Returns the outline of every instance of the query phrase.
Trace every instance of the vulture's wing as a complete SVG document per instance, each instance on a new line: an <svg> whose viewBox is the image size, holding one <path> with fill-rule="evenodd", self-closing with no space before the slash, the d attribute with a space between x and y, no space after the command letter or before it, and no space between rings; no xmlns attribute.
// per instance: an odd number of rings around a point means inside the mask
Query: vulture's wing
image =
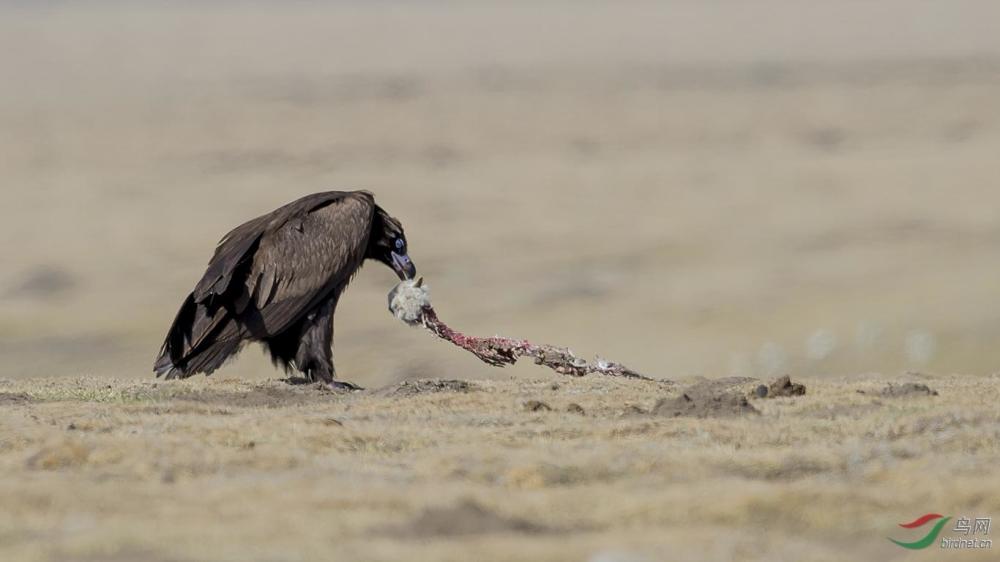
<svg viewBox="0 0 1000 562"><path fill-rule="evenodd" d="M347 284L363 262L367 248L375 206L371 195L353 193L291 218L280 227L261 237L246 281L247 293L259 315L263 335L271 336L282 332L321 302L336 288Z"/></svg>
<svg viewBox="0 0 1000 562"><path fill-rule="evenodd" d="M347 200L354 202L365 202L370 208L374 209L374 196L368 192L350 192L332 191L310 195L288 204L272 212L247 222L226 234L219 243L204 275L195 288L193 295L196 302L203 303L215 296L220 296L226 293L234 276L238 277L239 268L249 262L263 237L278 231L290 223L294 226L311 213L323 207Z"/></svg>

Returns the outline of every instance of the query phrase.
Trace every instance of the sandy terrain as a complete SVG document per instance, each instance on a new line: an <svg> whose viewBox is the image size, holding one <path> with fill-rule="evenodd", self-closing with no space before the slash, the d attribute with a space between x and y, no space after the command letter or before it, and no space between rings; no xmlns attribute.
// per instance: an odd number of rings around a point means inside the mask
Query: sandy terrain
<svg viewBox="0 0 1000 562"><path fill-rule="evenodd" d="M177 383L132 382L100 378L0 382L0 530L0 555L6 560L469 560L545 559L632 562L646 560L944 560L939 549L911 553L890 543L886 537L911 538L895 525L930 511L971 517L999 513L1000 463L1000 377L929 377L805 379L806 396L751 399L747 410L690 409L710 417L674 417L671 404L695 380L675 384L556 376L542 380L411 382L351 395L326 394L311 386L217 378ZM922 383L937 392L882 396L887 383ZM742 395L755 386L753 380L699 382L717 394L732 386ZM994 552L961 554L963 560L996 559Z"/></svg>
<svg viewBox="0 0 1000 562"><path fill-rule="evenodd" d="M1000 189L1000 4L992 0L755 0L660 2L0 2L0 399L0 560L106 560L467 559L471 547L485 560L530 556L595 562L670 559L844 560L914 558L886 541L896 524L927 511L1000 517L996 410L1000 356ZM524 337L614 359L652 376L690 384L696 376L770 378L787 372L810 387L805 397L750 401L762 415L700 419L649 413L660 398L677 399L680 387L596 379L568 380L526 364L500 371L391 318L384 303L395 276L371 265L356 278L337 311L336 358L341 377L374 390L344 397L284 383L257 348L211 378L155 385L150 367L175 310L201 273L216 241L232 226L309 192L367 187L407 228L411 251L443 320L471 334ZM919 371L940 395L890 399L856 392L914 379ZM465 380L457 389L390 392L405 380ZM553 407L526 412L530 399Z"/></svg>

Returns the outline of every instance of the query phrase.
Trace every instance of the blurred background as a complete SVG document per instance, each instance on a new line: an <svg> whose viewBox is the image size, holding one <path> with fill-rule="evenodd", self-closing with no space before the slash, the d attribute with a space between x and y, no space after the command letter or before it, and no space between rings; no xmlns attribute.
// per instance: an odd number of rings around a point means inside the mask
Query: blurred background
<svg viewBox="0 0 1000 562"><path fill-rule="evenodd" d="M990 373L1000 362L1000 13L995 0L732 0L655 2L0 2L0 377L95 374L146 379L173 314L202 272L217 240L232 227L300 196L320 190L366 188L407 227L411 252L444 320L471 334L516 336L604 355L658 377L922 371ZM346 294L337 315L336 358L341 377L369 387L407 378L546 376L531 365L500 371L391 318L384 297L396 280L389 270L369 263ZM256 346L218 375L262 378L279 376Z"/></svg>

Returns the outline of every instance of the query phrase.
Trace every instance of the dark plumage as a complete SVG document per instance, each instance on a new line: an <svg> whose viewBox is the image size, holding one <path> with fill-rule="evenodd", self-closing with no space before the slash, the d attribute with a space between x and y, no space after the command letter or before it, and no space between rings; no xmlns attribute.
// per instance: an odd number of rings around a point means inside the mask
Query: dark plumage
<svg viewBox="0 0 1000 562"><path fill-rule="evenodd" d="M220 241L204 275L186 299L168 333L154 368L158 376L185 378L197 373L211 374L250 341L262 342L275 362L287 370L296 369L310 379L338 386L352 385L335 382L332 347L334 313L340 295L366 259L375 259L392 268L401 279L414 278L415 269L407 254L406 240L401 224L376 204L373 195L367 191L332 192L312 194L237 227Z"/></svg>

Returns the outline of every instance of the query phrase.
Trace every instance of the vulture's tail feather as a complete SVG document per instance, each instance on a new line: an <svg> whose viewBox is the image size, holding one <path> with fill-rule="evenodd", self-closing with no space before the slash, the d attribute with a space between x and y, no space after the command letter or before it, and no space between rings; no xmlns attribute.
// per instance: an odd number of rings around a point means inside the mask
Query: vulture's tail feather
<svg viewBox="0 0 1000 562"><path fill-rule="evenodd" d="M193 296L189 296L182 306L169 332L154 366L157 376L163 376L167 379L186 378L198 373L210 374L216 370L241 349L241 331L229 314L222 310L212 314L205 305L195 302Z"/></svg>
<svg viewBox="0 0 1000 562"><path fill-rule="evenodd" d="M209 375L219 368L239 351L242 343L238 340L218 340L200 348L184 361L183 367L174 367L173 378L186 378L197 373L202 373Z"/></svg>

